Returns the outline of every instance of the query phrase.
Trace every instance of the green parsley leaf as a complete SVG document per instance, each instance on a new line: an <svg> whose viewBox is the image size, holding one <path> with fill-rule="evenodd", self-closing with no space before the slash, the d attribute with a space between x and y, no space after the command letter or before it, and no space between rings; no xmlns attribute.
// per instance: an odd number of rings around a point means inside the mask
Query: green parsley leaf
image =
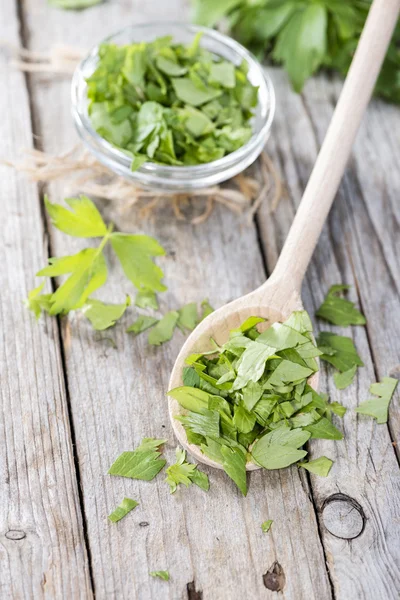
<svg viewBox="0 0 400 600"><path fill-rule="evenodd" d="M198 470L198 466L196 468L191 476L191 479L193 483L205 491L208 491L210 486L208 476L203 472Z"/></svg>
<svg viewBox="0 0 400 600"><path fill-rule="evenodd" d="M150 332L148 339L149 344L154 345L160 345L172 338L175 328L179 318L179 313L176 311L170 311L164 315L160 321L156 324Z"/></svg>
<svg viewBox="0 0 400 600"><path fill-rule="evenodd" d="M95 249L90 248L81 251L74 255L58 258L49 258L49 266L37 272L37 276L42 276L55 277L66 274L70 274L66 281L52 294L51 303L50 314L54 315L81 307L86 301L91 294L105 283L107 278L107 269L104 256Z"/></svg>
<svg viewBox="0 0 400 600"><path fill-rule="evenodd" d="M213 312L214 312L214 310L209 303L207 299L206 299L201 302L202 313L201 316L200 321L204 319L210 314Z"/></svg>
<svg viewBox="0 0 400 600"><path fill-rule="evenodd" d="M357 365L355 365L348 370L341 373L339 372L334 373L334 382L337 389L344 389L348 387L353 381L357 370Z"/></svg>
<svg viewBox="0 0 400 600"><path fill-rule="evenodd" d="M339 440L343 439L343 435L326 417L322 417L317 423L305 427L305 430L311 433L311 438L316 439L324 439Z"/></svg>
<svg viewBox="0 0 400 600"><path fill-rule="evenodd" d="M157 323L158 323L158 319L150 316L144 315L140 315L136 320L126 331L129 333L133 333L135 336L143 332L152 327Z"/></svg>
<svg viewBox="0 0 400 600"><path fill-rule="evenodd" d="M82 196L79 198L67 198L65 201L71 209L70 211L59 204L49 202L48 196L45 196L45 206L53 225L61 231L71 236L88 238L95 237L102 237L106 235L108 231L106 226L101 216L94 203L87 196Z"/></svg>
<svg viewBox="0 0 400 600"><path fill-rule="evenodd" d="M90 298L88 299L82 308L82 312L89 320L95 330L104 330L115 325L116 321L120 319L124 313L126 309L130 304L130 298L128 294L125 303L121 304L106 304L98 300Z"/></svg>
<svg viewBox="0 0 400 600"><path fill-rule="evenodd" d="M389 377L383 377L382 382L378 383L374 383L369 387L369 392L379 397L368 400L359 405L360 406L354 410L359 413L371 416L376 419L378 424L387 423L388 417L388 410L390 402L398 383L397 379Z"/></svg>
<svg viewBox="0 0 400 600"><path fill-rule="evenodd" d="M136 507L139 503L136 501L125 497L120 504L108 517L110 521L115 523L119 521L123 518Z"/></svg>
<svg viewBox="0 0 400 600"><path fill-rule="evenodd" d="M267 533L270 529L273 522L273 520L266 520L266 521L262 523L261 528L263 532L263 533Z"/></svg>
<svg viewBox="0 0 400 600"><path fill-rule="evenodd" d="M136 450L124 452L119 456L109 469L108 473L112 475L149 481L153 479L166 464L166 460L158 458L162 455L157 449L168 440L160 439L145 438Z"/></svg>
<svg viewBox="0 0 400 600"><path fill-rule="evenodd" d="M351 325L364 325L366 321L365 317L355 308L354 303L340 296L341 292L346 291L351 287L347 285L333 285L329 290L321 306L316 312L316 316L336 325L345 327Z"/></svg>
<svg viewBox="0 0 400 600"><path fill-rule="evenodd" d="M101 3L103 0L48 0L49 5L59 8L67 10L81 10Z"/></svg>
<svg viewBox="0 0 400 600"><path fill-rule="evenodd" d="M325 361L330 363L338 370L342 372L347 371L355 365L359 366L363 366L364 364L359 356L351 338L345 336L341 336L328 332L321 332L317 340L318 347L323 353L320 358Z"/></svg>
<svg viewBox="0 0 400 600"><path fill-rule="evenodd" d="M24 302L27 308L32 311L37 319L40 317L42 311L49 312L51 308L51 300L52 294L40 294L44 287L45 282L39 285L39 286L28 292L28 298Z"/></svg>
<svg viewBox="0 0 400 600"><path fill-rule="evenodd" d="M189 411L187 415L174 417L193 432L205 437L218 438L220 433L219 429L220 417L219 413L216 411L211 411L207 409L203 409L202 414Z"/></svg>
<svg viewBox="0 0 400 600"><path fill-rule="evenodd" d="M181 483L188 487L193 483L205 490L208 491L209 487L209 483L207 475L199 471L198 470L196 465L186 462L186 452L178 448L176 450L176 462L165 470L167 475L165 481L169 484L170 488L171 494L175 492L179 484Z"/></svg>
<svg viewBox="0 0 400 600"><path fill-rule="evenodd" d="M194 22L207 27L211 27L217 23L225 14L243 2L243 0L218 0L218 3L213 0L203 0L200 2L194 2Z"/></svg>
<svg viewBox="0 0 400 600"><path fill-rule="evenodd" d="M165 251L154 238L144 235L132 235L121 233L112 233L110 236L110 241L113 248L118 257L127 278L140 290L159 292L167 289L161 282L163 275L162 270L152 262L152 257L165 255Z"/></svg>
<svg viewBox="0 0 400 600"><path fill-rule="evenodd" d="M299 463L299 467L302 467L312 473L323 477L327 477L330 471L333 464L332 460L324 456L315 459L307 462Z"/></svg>
<svg viewBox="0 0 400 600"><path fill-rule="evenodd" d="M256 419L256 416L247 410L244 405L240 404L241 405L235 406L235 410L233 420L233 422L239 432L244 433L248 433L252 431L254 427Z"/></svg>
<svg viewBox="0 0 400 600"><path fill-rule="evenodd" d="M230 448L222 445L220 449L223 461L222 464L224 469L227 474L236 484L245 497L247 494L246 462L246 458L240 450L236 448Z"/></svg>
<svg viewBox="0 0 400 600"><path fill-rule="evenodd" d="M186 104L196 107L201 105L222 95L222 91L216 89L208 88L203 89L199 87L197 87L189 77L182 77L180 78L173 78L171 81L175 92L179 100Z"/></svg>
<svg viewBox="0 0 400 600"><path fill-rule="evenodd" d="M169 572L164 570L165 571L159 570L161 571L153 571L149 573L152 577L157 577L165 581L169 581L170 577Z"/></svg>
<svg viewBox="0 0 400 600"><path fill-rule="evenodd" d="M150 308L156 310L158 309L158 303L156 295L154 291L148 290L139 290L136 296L135 301L135 305L141 308Z"/></svg>
<svg viewBox="0 0 400 600"><path fill-rule="evenodd" d="M186 305L179 309L179 316L178 320L177 325L184 333L186 330L193 331L197 325L199 321L196 303L190 303Z"/></svg>
<svg viewBox="0 0 400 600"><path fill-rule="evenodd" d="M264 372L267 359L275 354L275 349L255 341L248 345L241 357L238 364L237 377L233 385L233 390L243 389L250 381L256 382L260 379Z"/></svg>
<svg viewBox="0 0 400 600"><path fill-rule="evenodd" d="M259 464L267 469L275 469L284 468L296 462L305 456L308 452L298 449L310 438L310 433L297 429L291 430L288 427L284 426L270 432L261 437L254 445L251 452L253 459Z"/></svg>
<svg viewBox="0 0 400 600"><path fill-rule="evenodd" d="M331 410L332 412L340 417L344 416L347 410L347 408L342 405L338 402L332 402L334 403L330 403L327 405L327 409Z"/></svg>
<svg viewBox="0 0 400 600"><path fill-rule="evenodd" d="M174 398L184 409L201 414L206 409L207 411L210 397L210 394L200 389L196 389L187 385L169 390L168 395Z"/></svg>

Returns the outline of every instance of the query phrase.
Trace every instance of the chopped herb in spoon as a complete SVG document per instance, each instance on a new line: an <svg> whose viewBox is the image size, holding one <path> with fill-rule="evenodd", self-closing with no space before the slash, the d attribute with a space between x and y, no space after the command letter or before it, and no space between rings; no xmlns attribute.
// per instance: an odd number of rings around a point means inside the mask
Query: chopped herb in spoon
<svg viewBox="0 0 400 600"><path fill-rule="evenodd" d="M173 166L196 165L217 160L246 144L252 135L251 119L256 105L258 88L253 86L247 79L247 64L235 65L201 47L201 34L197 34L190 45L176 44L170 36L156 39L151 43L142 42L119 46L107 42L99 47L97 68L87 80L87 91L89 116L94 129L111 144L122 150L132 158L132 170L136 170L147 161Z"/></svg>
<svg viewBox="0 0 400 600"><path fill-rule="evenodd" d="M230 337L222 347L215 345L215 351L190 355L186 360L187 365L183 372L183 385L168 392L184 410L176 417L186 430L189 442L200 447L204 455L219 463L243 493L247 494L246 463L252 462L269 470L284 468L296 463L312 465L303 461L308 452L302 448L309 438L342 439L342 434L331 421L332 412L343 415L345 411L340 411L329 404L325 396L318 394L308 383L308 379L319 370L316 358L322 354L313 340L311 320L305 310L293 313L284 323L275 323L260 334L256 328L263 319L251 316L238 328L230 332Z"/></svg>

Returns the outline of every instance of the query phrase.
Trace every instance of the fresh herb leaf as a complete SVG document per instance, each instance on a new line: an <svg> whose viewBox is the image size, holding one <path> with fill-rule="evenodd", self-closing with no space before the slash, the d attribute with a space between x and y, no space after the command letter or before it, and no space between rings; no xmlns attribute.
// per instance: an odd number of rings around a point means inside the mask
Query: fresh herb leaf
<svg viewBox="0 0 400 600"><path fill-rule="evenodd" d="M334 382L337 389L344 389L348 387L353 381L357 370L357 366L356 364L346 371L342 372L343 373L337 372L334 373Z"/></svg>
<svg viewBox="0 0 400 600"><path fill-rule="evenodd" d="M116 321L120 319L124 313L126 309L130 304L130 298L128 295L124 304L106 304L98 300L89 298L82 308L82 312L92 325L95 330L104 330L115 325Z"/></svg>
<svg viewBox="0 0 400 600"><path fill-rule="evenodd" d="M344 416L347 410L347 408L342 405L338 402L332 402L334 403L330 403L327 405L327 409L332 411L332 412L340 417Z"/></svg>
<svg viewBox="0 0 400 600"><path fill-rule="evenodd" d="M173 335L180 314L176 311L170 311L164 315L160 321L156 324L150 332L148 339L149 344L154 345L160 345L171 339Z"/></svg>
<svg viewBox="0 0 400 600"><path fill-rule="evenodd" d="M360 406L354 410L359 413L371 416L376 419L378 424L387 423L388 417L388 410L390 402L398 383L397 379L389 377L383 377L382 382L378 383L374 383L369 387L369 392L379 397L368 400L359 405Z"/></svg>
<svg viewBox="0 0 400 600"><path fill-rule="evenodd" d="M227 474L236 484L245 497L247 494L246 465L246 457L238 448L230 448L226 446L221 446L221 453L223 461L222 464L224 469Z"/></svg>
<svg viewBox="0 0 400 600"><path fill-rule="evenodd" d="M136 320L126 331L129 333L133 333L135 336L143 332L152 327L157 323L158 323L158 319L150 316L144 315L140 315Z"/></svg>
<svg viewBox="0 0 400 600"><path fill-rule="evenodd" d="M59 8L67 10L81 10L101 3L104 0L48 0L49 5Z"/></svg>
<svg viewBox="0 0 400 600"><path fill-rule="evenodd" d="M208 491L209 487L209 483L207 475L199 471L198 470L196 465L186 462L186 452L178 448L176 450L176 463L167 468L166 471L167 476L165 481L169 484L171 494L175 492L179 484L181 483L188 487L193 483L205 490Z"/></svg>
<svg viewBox="0 0 400 600"><path fill-rule="evenodd" d="M169 572L164 570L159 570L161 571L153 571L149 573L152 577L157 577L165 581L169 581L170 577Z"/></svg>
<svg viewBox="0 0 400 600"><path fill-rule="evenodd" d="M51 203L47 196L45 196L45 206L48 213L54 226L61 231L71 236L88 238L105 236L108 232L107 228L101 216L94 203L87 197L82 195L80 198L67 198L65 201L72 210L69 210L59 204Z"/></svg>
<svg viewBox="0 0 400 600"><path fill-rule="evenodd" d="M207 299L206 299L201 302L201 304L202 312L200 320L202 320L206 318L207 316L213 312L214 312L214 310L209 303Z"/></svg>
<svg viewBox="0 0 400 600"><path fill-rule="evenodd" d="M153 257L165 255L165 251L154 238L144 235L133 235L122 233L112 233L110 236L110 241L113 248L118 257L126 276L135 286L139 290L143 290L157 292L165 291L166 287L162 283L163 272L152 260Z"/></svg>
<svg viewBox="0 0 400 600"><path fill-rule="evenodd" d="M323 477L327 477L330 471L333 464L332 460L324 456L315 459L307 462L299 463L299 467L302 467L312 473Z"/></svg>
<svg viewBox="0 0 400 600"><path fill-rule="evenodd" d="M273 522L273 520L267 520L262 523L261 528L263 533L267 533L270 529Z"/></svg>
<svg viewBox="0 0 400 600"><path fill-rule="evenodd" d="M316 439L324 439L339 440L343 439L343 435L326 417L322 417L317 423L305 427L305 430L311 433L311 438Z"/></svg>
<svg viewBox="0 0 400 600"><path fill-rule="evenodd" d="M349 371L354 365L363 366L364 364L359 356L351 338L345 336L341 336L328 332L321 332L317 340L318 348L324 353L319 357L323 360L332 364L335 368L341 372Z"/></svg>
<svg viewBox="0 0 400 600"><path fill-rule="evenodd" d="M135 305L139 307L144 309L149 308L156 310L158 309L158 304L157 297L154 291L142 289L138 291L135 300Z"/></svg>
<svg viewBox="0 0 400 600"><path fill-rule="evenodd" d="M174 398L184 409L201 414L206 409L207 411L210 397L210 394L200 389L196 389L187 385L169 390L168 395Z"/></svg>
<svg viewBox="0 0 400 600"><path fill-rule="evenodd" d="M40 294L44 287L45 283L44 282L32 290L28 294L28 298L24 302L27 308L32 311L37 319L40 317L42 311L49 312L51 308L51 300L52 294Z"/></svg>
<svg viewBox="0 0 400 600"><path fill-rule="evenodd" d="M282 427L266 434L255 443L251 451L252 456L255 461L266 469L275 469L284 468L300 460L306 456L307 452L299 449L310 437L310 433L297 429L291 430L287 427Z"/></svg>
<svg viewBox="0 0 400 600"><path fill-rule="evenodd" d="M184 333L186 330L193 331L197 325L199 321L196 303L190 303L186 305L179 309L179 316L178 320L177 325Z"/></svg>
<svg viewBox="0 0 400 600"><path fill-rule="evenodd" d="M125 497L120 504L108 517L110 521L115 523L119 521L123 518L136 507L139 503L136 501Z"/></svg>
<svg viewBox="0 0 400 600"><path fill-rule="evenodd" d="M317 316L335 325L346 327L350 325L364 325L366 321L365 317L355 308L354 303L342 297L341 298L341 293L351 288L347 285L333 285L329 290L321 306L316 312L316 316Z"/></svg>
<svg viewBox="0 0 400 600"><path fill-rule="evenodd" d="M189 428L192 432L205 437L218 438L220 433L219 427L220 419L220 414L216 411L211 411L207 409L203 409L202 414L189 411L187 415L183 416L176 416L175 418L181 422L185 427Z"/></svg>
<svg viewBox="0 0 400 600"><path fill-rule="evenodd" d="M153 479L166 464L166 460L158 458L162 455L157 449L168 440L160 439L145 438L136 450L124 452L119 456L109 469L108 473L112 475L149 481Z"/></svg>

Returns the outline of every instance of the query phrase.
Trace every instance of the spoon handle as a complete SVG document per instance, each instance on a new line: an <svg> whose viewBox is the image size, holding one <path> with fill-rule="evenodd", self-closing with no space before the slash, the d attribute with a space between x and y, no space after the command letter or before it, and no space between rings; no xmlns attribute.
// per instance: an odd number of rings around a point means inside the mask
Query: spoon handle
<svg viewBox="0 0 400 600"><path fill-rule="evenodd" d="M400 11L400 0L374 0L333 116L313 170L277 264L269 282L275 281L284 286L290 286L290 291L300 291L302 281L343 175L359 125L372 93Z"/></svg>

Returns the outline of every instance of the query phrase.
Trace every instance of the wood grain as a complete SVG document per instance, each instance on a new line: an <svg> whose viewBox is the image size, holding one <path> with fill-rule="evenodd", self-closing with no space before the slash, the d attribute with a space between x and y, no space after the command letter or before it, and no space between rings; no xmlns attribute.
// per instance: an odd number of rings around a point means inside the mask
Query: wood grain
<svg viewBox="0 0 400 600"><path fill-rule="evenodd" d="M330 285L342 282L354 285L350 297L364 309L368 322L367 327L339 329L318 321L315 328L352 336L366 367L359 369L357 381L349 388L340 392L334 387L331 369L322 369L320 389L328 391L332 400L340 401L349 409L343 421L344 442L314 441L310 446L313 457L325 455L336 461L328 479L312 477L312 491L320 516L320 527L336 598L397 598L399 586L399 529L393 525L399 522L400 477L398 465L388 428L377 424L371 419L356 414L352 409L368 397L368 386L379 377L389 374L398 360L399 323L396 315L399 307L396 286L393 279L399 276L394 258L396 237L385 237L385 249L390 267L385 260L372 215L380 211L379 222L393 228L393 214L389 199L385 203L374 194L361 192L361 184L365 190L369 178L379 177L381 194L399 187L398 171L388 169L385 163L385 153L371 152L371 146L378 132L372 130L373 114L384 109L381 102L373 101L362 126L351 163L307 273L302 297L311 315L320 304ZM281 204L272 219L266 206L261 209L258 220L269 270L273 268L307 180L333 111L332 98L336 98L339 84L320 77L307 84L303 97L295 95L289 88L286 77L275 69L272 74L277 96L278 109L271 143L273 157L281 167L283 178L287 182L288 196ZM396 130L399 109L384 110L387 131ZM398 395L392 402L391 415L398 414ZM365 153L366 136L370 139L370 154ZM353 518L344 518L346 504ZM366 174L366 182L362 183L361 171Z"/></svg>
<svg viewBox="0 0 400 600"><path fill-rule="evenodd" d="M45 319L38 324L22 303L35 283L34 275L47 258L47 241L43 227L37 187L5 166L0 165L1 227L0 259L2 267L0 275L0 370L1 376L0 399L0 557L0 595L1 599L44 598L91 598L91 589L79 502L56 320ZM16 158L23 147L31 147L32 141L29 102L24 76L9 67L7 55L4 50L0 55L0 115L1 158ZM19 25L15 4L9 2L0 4L0 39L14 46L19 44Z"/></svg>
<svg viewBox="0 0 400 600"><path fill-rule="evenodd" d="M331 591L313 505L305 475L294 469L278 473L252 473L249 496L244 500L224 474L209 470L211 489L207 495L199 489L181 490L172 497L161 477L150 483L123 480L106 475L107 469L120 452L134 448L144 436L168 436L167 457L172 460L175 441L169 422L165 394L171 369L184 337L179 333L167 347L148 348L145 335L134 339L125 334L123 325L99 337L79 316L72 316L64 322L63 334L68 382L90 546L96 595L100 598L195 598L195 592L202 592L203 600L276 597L276 593L265 587L263 576L278 562L284 575L285 584L280 597L293 600L331 598ZM160 214L154 224L143 223L143 231L155 235L167 250L167 256L162 262L169 290L163 299L161 310L178 307L187 301L200 300L207 296L216 307L262 284L265 277L255 228L240 227L236 217L220 208L206 224L196 227L175 221L171 211ZM86 47L126 24L157 18L182 19L187 14L183 2L107 3L78 14L45 10L32 1L24 3L24 18L30 48L44 51L55 41ZM46 151L57 152L68 149L76 141L70 118L68 81L37 76L32 81L36 130ZM113 275L102 297L110 301L120 300L124 293L133 291L121 275L112 258L108 255ZM132 514L116 526L107 522L106 516L125 495L137 499L141 504ZM115 206L103 204L103 213L125 232L137 229L132 215L118 211ZM70 253L82 247L82 243L55 232L52 237L53 253ZM149 577L148 571L168 568L172 576L169 584ZM261 523L268 518L274 519L274 530L267 536L261 532ZM51 186L52 200L62 200L61 186ZM45 21L47 34L46 40L41 32ZM115 349L106 338L113 338Z"/></svg>

